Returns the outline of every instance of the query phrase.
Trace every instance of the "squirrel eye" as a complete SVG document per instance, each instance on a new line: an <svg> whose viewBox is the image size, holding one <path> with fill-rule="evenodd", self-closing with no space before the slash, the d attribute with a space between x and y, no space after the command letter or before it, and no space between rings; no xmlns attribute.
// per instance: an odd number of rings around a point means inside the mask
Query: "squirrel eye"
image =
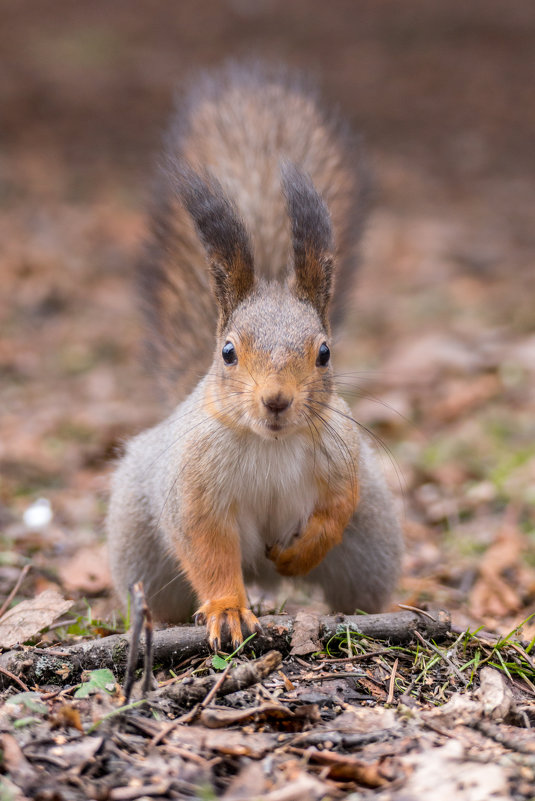
<svg viewBox="0 0 535 801"><path fill-rule="evenodd" d="M229 341L225 343L225 344L222 350L222 355L224 362L228 365L232 365L236 364L238 360L235 348L233 344Z"/></svg>
<svg viewBox="0 0 535 801"><path fill-rule="evenodd" d="M328 364L330 357L330 350L325 342L320 345L316 362L316 366L325 366Z"/></svg>

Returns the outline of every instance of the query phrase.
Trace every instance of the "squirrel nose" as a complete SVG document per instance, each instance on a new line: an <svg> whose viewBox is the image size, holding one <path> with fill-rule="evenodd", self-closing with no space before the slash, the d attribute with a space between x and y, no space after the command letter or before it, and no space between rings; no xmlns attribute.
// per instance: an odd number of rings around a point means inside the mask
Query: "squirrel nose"
<svg viewBox="0 0 535 801"><path fill-rule="evenodd" d="M293 401L293 398L285 395L280 391L275 394L266 397L262 397L262 404L274 414L277 414L282 412L289 408Z"/></svg>

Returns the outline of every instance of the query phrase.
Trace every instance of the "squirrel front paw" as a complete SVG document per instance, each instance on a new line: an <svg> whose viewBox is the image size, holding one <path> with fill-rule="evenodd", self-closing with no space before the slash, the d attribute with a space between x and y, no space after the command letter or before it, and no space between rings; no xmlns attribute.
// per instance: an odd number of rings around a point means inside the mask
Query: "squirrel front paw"
<svg viewBox="0 0 535 801"><path fill-rule="evenodd" d="M303 564L303 555L300 548L295 545L284 548L278 545L274 545L266 550L267 557L273 562L278 573L284 576L297 576L306 574L310 569L307 564Z"/></svg>
<svg viewBox="0 0 535 801"><path fill-rule="evenodd" d="M219 651L221 643L221 631L224 624L228 626L229 635L234 649L238 648L243 641L242 628L242 622L250 633L256 632L261 634L262 628L256 616L247 608L234 603L228 597L205 602L194 615L195 624L206 623L209 644L213 651Z"/></svg>
<svg viewBox="0 0 535 801"><path fill-rule="evenodd" d="M284 576L302 576L307 574L322 561L326 554L336 542L328 539L322 519L311 518L304 532L294 537L292 544L284 548L279 545L273 545L266 550L267 557L274 562L277 572Z"/></svg>

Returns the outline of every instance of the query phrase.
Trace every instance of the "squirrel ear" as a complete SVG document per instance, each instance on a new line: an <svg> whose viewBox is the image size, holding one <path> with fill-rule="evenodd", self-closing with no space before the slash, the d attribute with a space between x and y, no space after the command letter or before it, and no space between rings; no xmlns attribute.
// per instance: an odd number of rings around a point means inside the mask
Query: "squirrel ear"
<svg viewBox="0 0 535 801"><path fill-rule="evenodd" d="M294 256L294 277L292 283L292 290L297 297L312 304L317 311L324 326L328 327L327 310L332 293L333 263L333 234L329 211L324 201L315 188L309 176L302 172L292 163L286 162L281 167L283 188L291 224L292 240Z"/></svg>
<svg viewBox="0 0 535 801"><path fill-rule="evenodd" d="M250 239L236 207L226 195L222 187L215 177L206 172L202 176L186 165L180 164L175 173L177 179L176 184L179 196L193 220L197 232L209 258L210 268L215 296L219 306L220 314L219 326L220 330L225 326L237 305L253 290L255 282L251 244Z"/></svg>

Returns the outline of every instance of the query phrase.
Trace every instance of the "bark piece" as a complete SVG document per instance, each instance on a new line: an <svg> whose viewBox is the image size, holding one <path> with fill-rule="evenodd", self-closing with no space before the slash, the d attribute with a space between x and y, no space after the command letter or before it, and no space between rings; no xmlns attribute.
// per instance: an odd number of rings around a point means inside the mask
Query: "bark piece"
<svg viewBox="0 0 535 801"><path fill-rule="evenodd" d="M321 649L320 635L320 620L318 616L305 611L301 611L296 614L293 632L291 640L291 649L290 653L293 655L306 655Z"/></svg>
<svg viewBox="0 0 535 801"><path fill-rule="evenodd" d="M241 690L260 682L282 663L282 655L276 651L270 651L264 656L256 660L238 666L228 673L218 690L217 695L222 696ZM179 707L188 707L203 701L214 685L219 681L220 677L215 674L200 678L188 677L180 683L167 686L156 691L148 697L153 698L163 697L170 700Z"/></svg>

